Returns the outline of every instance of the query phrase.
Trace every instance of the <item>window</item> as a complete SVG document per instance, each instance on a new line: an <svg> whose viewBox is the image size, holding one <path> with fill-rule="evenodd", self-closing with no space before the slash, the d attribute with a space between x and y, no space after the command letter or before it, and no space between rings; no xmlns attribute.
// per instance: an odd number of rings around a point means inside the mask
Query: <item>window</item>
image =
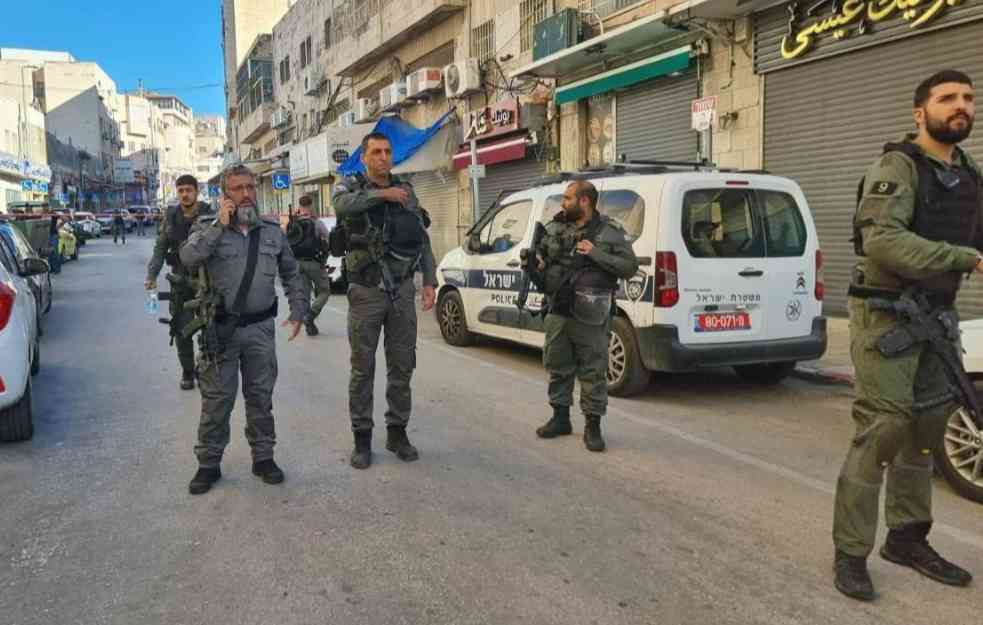
<svg viewBox="0 0 983 625"><path fill-rule="evenodd" d="M6 268L8 272L17 274L20 270L11 250L12 246L8 247L10 244L6 237L6 231L0 237L0 261Z"/></svg>
<svg viewBox="0 0 983 625"><path fill-rule="evenodd" d="M643 0L579 0L579 10L596 13L598 17L602 18L637 4L641 4Z"/></svg>
<svg viewBox="0 0 983 625"><path fill-rule="evenodd" d="M312 62L312 43L311 38L309 35L307 39L300 44L300 65L301 69L305 68Z"/></svg>
<svg viewBox="0 0 983 625"><path fill-rule="evenodd" d="M332 23L330 18L325 21L324 26L324 45L325 51L331 47L332 35L331 31L332 27Z"/></svg>
<svg viewBox="0 0 983 625"><path fill-rule="evenodd" d="M598 199L598 212L616 222L626 230L626 238L631 242L635 241L641 234L644 226L645 210L645 202L635 191L621 189L606 191L600 191ZM546 199L544 207L543 220L547 221L553 218L562 208L563 195L553 195Z"/></svg>
<svg viewBox="0 0 983 625"><path fill-rule="evenodd" d="M794 198L790 194L774 191L757 191L756 196L764 220L767 251L768 257L797 257L804 255L807 239L806 227Z"/></svg>
<svg viewBox="0 0 983 625"><path fill-rule="evenodd" d="M470 49L470 56L478 59L482 64L494 58L495 52L495 24L494 19L487 21L472 29Z"/></svg>
<svg viewBox="0 0 983 625"><path fill-rule="evenodd" d="M683 200L682 223L683 236L687 249L694 258L756 258L764 256L764 241L756 221L753 206L753 195L750 190L730 189L708 189L686 192Z"/></svg>
<svg viewBox="0 0 983 625"><path fill-rule="evenodd" d="M489 254L506 252L520 243L524 236L533 205L532 200L525 200L503 206L486 222L478 233L475 243L471 243L471 251L481 254Z"/></svg>
<svg viewBox="0 0 983 625"><path fill-rule="evenodd" d="M290 58L288 54L285 58L280 61L279 69L281 85L287 82L290 80Z"/></svg>
<svg viewBox="0 0 983 625"><path fill-rule="evenodd" d="M520 5L520 48L523 53L533 48L535 32L535 25L551 14L550 7L552 3L547 0L521 0Z"/></svg>

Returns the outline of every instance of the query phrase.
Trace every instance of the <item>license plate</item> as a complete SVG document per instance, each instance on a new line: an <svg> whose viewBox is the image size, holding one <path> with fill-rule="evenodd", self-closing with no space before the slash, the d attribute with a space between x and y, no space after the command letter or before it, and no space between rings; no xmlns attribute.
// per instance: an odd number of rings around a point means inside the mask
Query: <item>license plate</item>
<svg viewBox="0 0 983 625"><path fill-rule="evenodd" d="M695 316L694 329L695 332L713 332L728 331L751 330L751 321L750 314L746 312L734 312L732 313L711 313L699 314Z"/></svg>

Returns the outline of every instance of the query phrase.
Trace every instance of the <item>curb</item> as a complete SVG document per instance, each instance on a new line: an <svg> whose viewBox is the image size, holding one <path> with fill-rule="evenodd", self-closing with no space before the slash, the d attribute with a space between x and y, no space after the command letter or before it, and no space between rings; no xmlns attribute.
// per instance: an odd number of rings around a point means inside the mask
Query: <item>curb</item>
<svg viewBox="0 0 983 625"><path fill-rule="evenodd" d="M826 369L800 366L797 366L792 373L793 376L804 380L824 384L846 386L853 386L854 382L854 377L852 374L839 372Z"/></svg>

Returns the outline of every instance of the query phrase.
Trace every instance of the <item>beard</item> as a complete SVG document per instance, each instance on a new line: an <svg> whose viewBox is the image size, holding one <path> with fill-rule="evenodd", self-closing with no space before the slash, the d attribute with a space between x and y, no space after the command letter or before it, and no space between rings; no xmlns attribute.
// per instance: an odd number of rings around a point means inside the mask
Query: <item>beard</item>
<svg viewBox="0 0 983 625"><path fill-rule="evenodd" d="M926 117L926 131L934 140L947 145L954 145L963 141L971 134L973 126L974 118L961 114L951 117L946 120L941 120L936 118ZM962 129L953 129L950 124L960 117L963 117L967 123Z"/></svg>
<svg viewBox="0 0 983 625"><path fill-rule="evenodd" d="M564 215L568 221L575 221L579 219L583 216L584 212L582 208L578 205L573 206L575 207L569 208L564 208Z"/></svg>
<svg viewBox="0 0 983 625"><path fill-rule="evenodd" d="M237 208L235 215L237 222L250 228L259 223L260 220L258 208L255 204L246 204Z"/></svg>

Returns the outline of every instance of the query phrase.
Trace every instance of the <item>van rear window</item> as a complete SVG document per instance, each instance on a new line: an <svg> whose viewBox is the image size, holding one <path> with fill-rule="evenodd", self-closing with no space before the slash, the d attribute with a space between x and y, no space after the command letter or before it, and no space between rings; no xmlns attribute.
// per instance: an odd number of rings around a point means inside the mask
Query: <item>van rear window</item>
<svg viewBox="0 0 983 625"><path fill-rule="evenodd" d="M643 198L633 191L623 189L619 190L600 191L598 199L598 212L619 223L625 230L627 239L632 242L639 238L643 230L645 214L645 203ZM544 209L544 219L549 220L558 212L562 210L563 195L553 195L546 199Z"/></svg>
<svg viewBox="0 0 983 625"><path fill-rule="evenodd" d="M807 240L806 229L801 213L793 197L786 193L768 190L717 188L689 191L683 196L682 233L688 252L695 258L736 258L795 257L804 255Z"/></svg>

